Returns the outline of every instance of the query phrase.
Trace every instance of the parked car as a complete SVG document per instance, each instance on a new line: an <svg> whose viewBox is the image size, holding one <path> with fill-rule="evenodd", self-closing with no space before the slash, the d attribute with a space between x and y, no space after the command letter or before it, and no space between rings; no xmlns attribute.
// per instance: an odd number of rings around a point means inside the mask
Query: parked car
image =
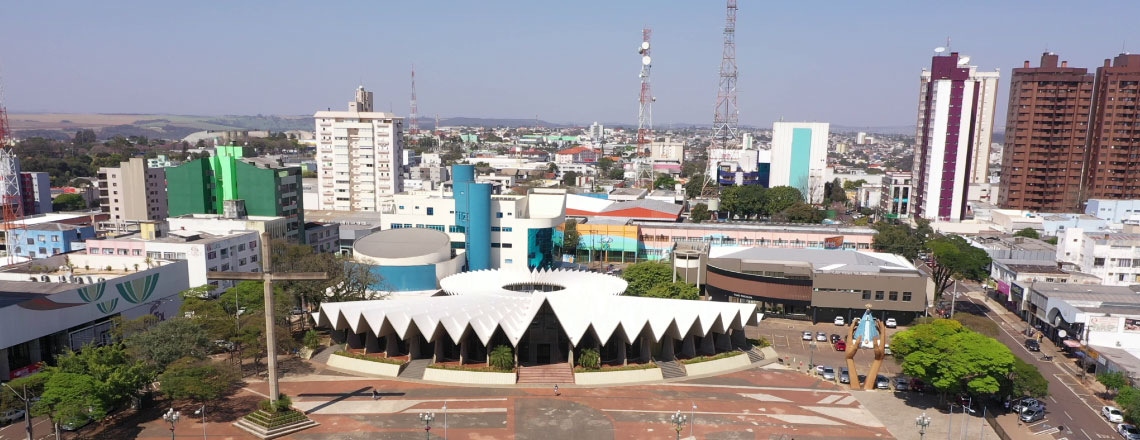
<svg viewBox="0 0 1140 440"><path fill-rule="evenodd" d="M824 365L816 365L815 368L815 373L818 375L822 375L825 367Z"/></svg>
<svg viewBox="0 0 1140 440"><path fill-rule="evenodd" d="M927 393L933 390L933 387L925 383L921 380L917 378L913 378L910 382L910 389L911 391Z"/></svg>
<svg viewBox="0 0 1140 440"><path fill-rule="evenodd" d="M895 378L894 387L896 391L909 391L910 380L904 376L899 376Z"/></svg>
<svg viewBox="0 0 1140 440"><path fill-rule="evenodd" d="M893 353L891 349L890 344L886 344L884 347L884 354L887 355L893 355Z"/></svg>
<svg viewBox="0 0 1140 440"><path fill-rule="evenodd" d="M875 389L890 389L890 381L886 376L882 375L877 375L875 383Z"/></svg>
<svg viewBox="0 0 1140 440"><path fill-rule="evenodd" d="M838 334L832 334L830 337L830 341L833 345L834 344L842 339Z"/></svg>
<svg viewBox="0 0 1140 440"><path fill-rule="evenodd" d="M1025 423L1035 422L1044 418L1045 414L1045 408L1029 408L1022 411L1020 416L1020 420Z"/></svg>
<svg viewBox="0 0 1140 440"><path fill-rule="evenodd" d="M1102 406L1102 414L1109 422L1116 423L1123 423L1123 414L1118 408L1111 406Z"/></svg>
<svg viewBox="0 0 1140 440"><path fill-rule="evenodd" d="M835 370L831 367L824 367L823 370L822 377L824 380L835 381Z"/></svg>
<svg viewBox="0 0 1140 440"><path fill-rule="evenodd" d="M1117 425L1116 430L1124 439L1129 440L1140 440L1140 432L1135 425L1121 423Z"/></svg>
<svg viewBox="0 0 1140 440"><path fill-rule="evenodd" d="M803 333L802 340L807 341L811 341L812 339L812 332L810 331L804 331Z"/></svg>
<svg viewBox="0 0 1140 440"><path fill-rule="evenodd" d="M300 307L294 307L291 311L292 316L293 315L303 315L307 312L306 311Z"/></svg>
<svg viewBox="0 0 1140 440"><path fill-rule="evenodd" d="M1040 345L1036 339L1025 339L1024 345L1027 350L1031 351L1036 352L1040 351Z"/></svg>
<svg viewBox="0 0 1140 440"><path fill-rule="evenodd" d="M834 320L834 324L838 326L841 326L845 325L845 321L844 317L840 316L836 316Z"/></svg>
<svg viewBox="0 0 1140 440"><path fill-rule="evenodd" d="M1023 398L1017 400L1011 405L1011 409L1015 412L1020 413L1027 409L1038 409L1036 408L1045 409L1045 403L1041 401L1034 398Z"/></svg>
<svg viewBox="0 0 1140 440"><path fill-rule="evenodd" d="M823 332L818 332L816 336L816 341L822 342L826 342L827 340L827 335Z"/></svg>
<svg viewBox="0 0 1140 440"><path fill-rule="evenodd" d="M834 347L836 351L845 351L846 349L846 342L842 340L841 340L834 342Z"/></svg>
<svg viewBox="0 0 1140 440"><path fill-rule="evenodd" d="M885 327L890 328L896 328L897 326L897 322L895 318L887 318L884 323Z"/></svg>
<svg viewBox="0 0 1140 440"><path fill-rule="evenodd" d="M21 409L10 409L0 414L0 425L11 423L18 421L23 420L25 412Z"/></svg>
<svg viewBox="0 0 1140 440"><path fill-rule="evenodd" d="M81 415L65 421L60 424L60 428L65 431L69 431L73 432L78 430L91 423L91 419L85 415Z"/></svg>
<svg viewBox="0 0 1140 440"><path fill-rule="evenodd" d="M839 382L845 384L850 384L850 378L849 371L847 367L840 367Z"/></svg>

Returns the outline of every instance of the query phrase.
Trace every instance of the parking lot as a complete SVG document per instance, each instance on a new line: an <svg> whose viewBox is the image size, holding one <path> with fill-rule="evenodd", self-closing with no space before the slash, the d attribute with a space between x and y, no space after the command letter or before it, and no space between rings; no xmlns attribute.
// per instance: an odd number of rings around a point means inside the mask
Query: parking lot
<svg viewBox="0 0 1140 440"><path fill-rule="evenodd" d="M770 341L780 356L783 363L791 368L806 371L810 364L831 366L838 372L839 368L846 365L845 352L837 351L830 341L832 334L845 338L849 329L845 326L837 326L830 322L814 324L804 321L765 318L758 326L748 328L748 337L763 337ZM873 349L860 349L855 356L857 373L864 374L869 370L874 357ZM880 369L880 374L892 378L900 373L900 367L891 356L886 356ZM888 344L891 336L905 328L887 328ZM825 333L827 341L819 342L814 339L819 332ZM803 331L812 331L812 341L803 340Z"/></svg>

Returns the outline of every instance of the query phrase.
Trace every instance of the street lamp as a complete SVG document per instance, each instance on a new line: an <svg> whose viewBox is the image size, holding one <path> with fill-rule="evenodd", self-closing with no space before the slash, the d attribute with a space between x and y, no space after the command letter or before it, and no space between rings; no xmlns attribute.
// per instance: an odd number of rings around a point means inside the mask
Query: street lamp
<svg viewBox="0 0 1140 440"><path fill-rule="evenodd" d="M204 403L199 409L195 411L195 415L201 415L202 419L203 429L203 439L205 440L207 436L206 431L206 426L207 422L206 417L206 407Z"/></svg>
<svg viewBox="0 0 1140 440"><path fill-rule="evenodd" d="M170 408L167 413L163 414L163 419L170 424L171 438L173 440L175 439L175 424L179 421L181 417L180 412L176 411L172 408Z"/></svg>
<svg viewBox="0 0 1140 440"><path fill-rule="evenodd" d="M815 353L817 347L817 343L814 341L810 343L809 344L810 351L809 364L809 371L815 367L814 362L814 351Z"/></svg>
<svg viewBox="0 0 1140 440"><path fill-rule="evenodd" d="M425 432L425 439L430 439L430 424L434 419L434 413L430 412L425 413L420 413L418 417L420 421L424 422L425 426L424 428Z"/></svg>
<svg viewBox="0 0 1140 440"><path fill-rule="evenodd" d="M920 416L916 417L915 423L919 430L920 439L923 439L925 432L927 428L931 423L931 419L924 411Z"/></svg>
<svg viewBox="0 0 1140 440"><path fill-rule="evenodd" d="M27 388L26 383L23 387L23 394L18 392L5 383L0 383L0 384L12 391L24 404L24 416L26 428L27 440L33 440L33 426L30 419L30 396L27 392Z"/></svg>
<svg viewBox="0 0 1140 440"><path fill-rule="evenodd" d="M670 421L671 421L675 428L676 434L676 439L679 440L681 431L682 431L685 424L688 419L687 416L681 414L679 409L675 414L670 417Z"/></svg>

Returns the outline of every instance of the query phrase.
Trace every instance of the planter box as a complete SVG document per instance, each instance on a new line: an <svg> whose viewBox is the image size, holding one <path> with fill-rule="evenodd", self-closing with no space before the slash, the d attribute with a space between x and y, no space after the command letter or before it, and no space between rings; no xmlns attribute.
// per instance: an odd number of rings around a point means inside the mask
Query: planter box
<svg viewBox="0 0 1140 440"><path fill-rule="evenodd" d="M498 372L484 372L431 368L425 368L422 380L431 381L464 384L495 385L512 385L516 383L516 374L513 372L502 373Z"/></svg>
<svg viewBox="0 0 1140 440"><path fill-rule="evenodd" d="M403 365L372 361L358 359L334 354L331 355L327 364L328 366L336 369L358 373L391 377L397 377Z"/></svg>
<svg viewBox="0 0 1140 440"><path fill-rule="evenodd" d="M660 368L652 368L633 370L606 371L590 372L574 372L575 383L579 385L596 385L621 384L660 381L664 379Z"/></svg>
<svg viewBox="0 0 1140 440"><path fill-rule="evenodd" d="M694 376L719 373L739 368L747 367L751 364L749 359L745 353L742 352L735 356L703 362L683 364L688 376Z"/></svg>

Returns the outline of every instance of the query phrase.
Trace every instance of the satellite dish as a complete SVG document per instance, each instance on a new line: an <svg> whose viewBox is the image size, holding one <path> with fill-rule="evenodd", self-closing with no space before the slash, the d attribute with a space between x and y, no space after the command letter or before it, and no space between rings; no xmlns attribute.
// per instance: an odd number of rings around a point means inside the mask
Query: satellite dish
<svg viewBox="0 0 1140 440"><path fill-rule="evenodd" d="M641 44L641 49L644 50L648 50L650 47L650 43L647 41L646 41Z"/></svg>
<svg viewBox="0 0 1140 440"><path fill-rule="evenodd" d="M642 60L643 65L649 65L651 62L651 60L650 56L644 56L643 55Z"/></svg>
<svg viewBox="0 0 1140 440"><path fill-rule="evenodd" d="M946 51L946 48L944 47L936 47L934 50L934 52L938 53L942 53Z"/></svg>
<svg viewBox="0 0 1140 440"><path fill-rule="evenodd" d="M965 65L970 61L970 57L968 56L962 56L964 57L960 57L957 63L959 65Z"/></svg>

